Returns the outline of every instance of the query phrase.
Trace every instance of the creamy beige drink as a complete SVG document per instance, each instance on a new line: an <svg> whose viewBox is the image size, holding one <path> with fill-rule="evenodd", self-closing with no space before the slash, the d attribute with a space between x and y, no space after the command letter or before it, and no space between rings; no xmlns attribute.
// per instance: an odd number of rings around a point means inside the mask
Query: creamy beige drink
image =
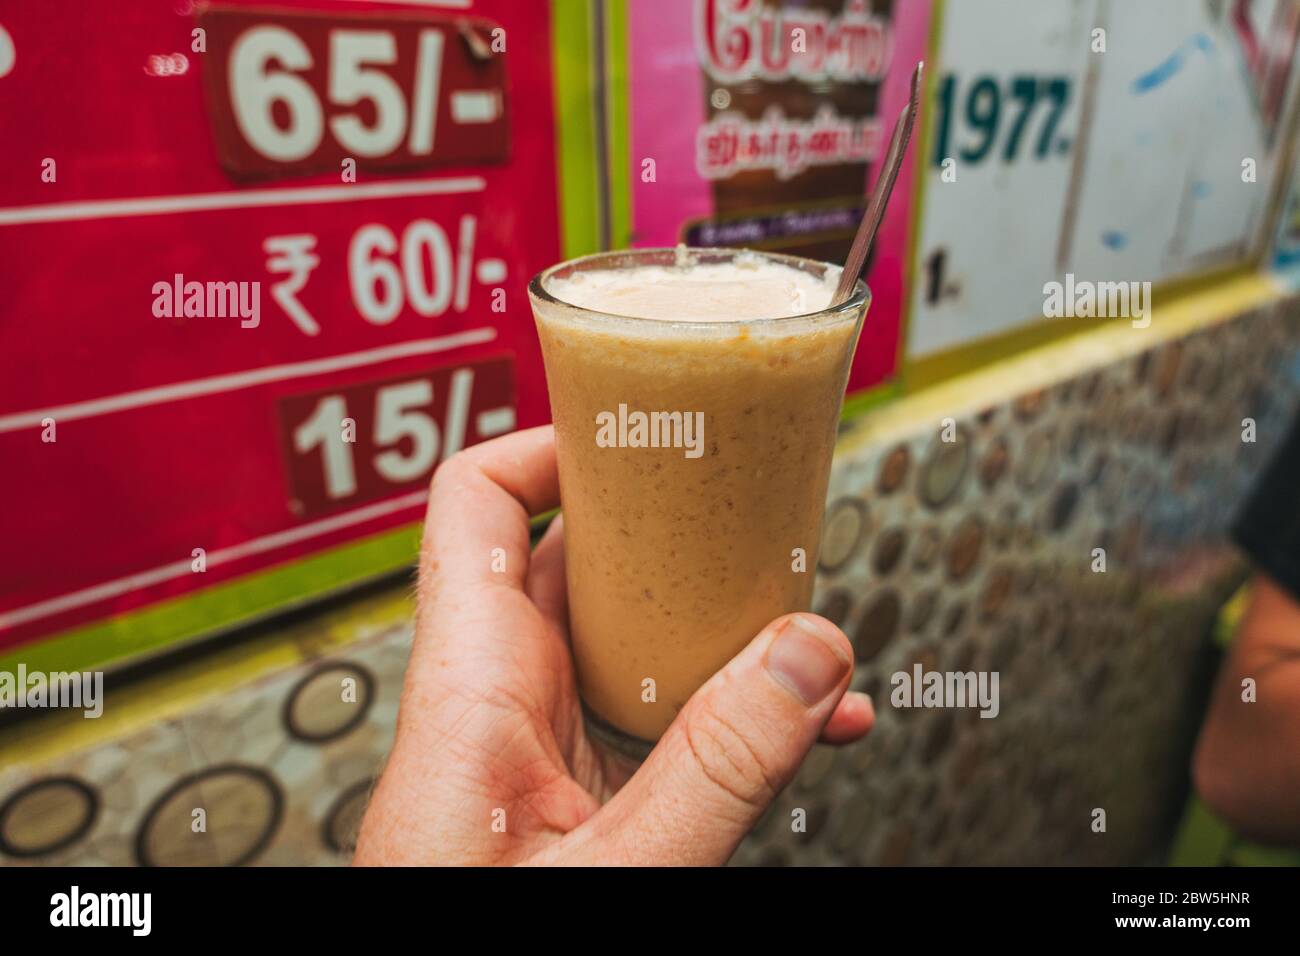
<svg viewBox="0 0 1300 956"><path fill-rule="evenodd" d="M790 257L718 250L636 250L563 263L533 281L530 291L543 351L557 440L572 639L581 692L589 711L609 726L644 741L656 740L695 690L777 616L809 607L835 433L849 364L869 297L864 285L838 309L828 310L839 269Z"/></svg>

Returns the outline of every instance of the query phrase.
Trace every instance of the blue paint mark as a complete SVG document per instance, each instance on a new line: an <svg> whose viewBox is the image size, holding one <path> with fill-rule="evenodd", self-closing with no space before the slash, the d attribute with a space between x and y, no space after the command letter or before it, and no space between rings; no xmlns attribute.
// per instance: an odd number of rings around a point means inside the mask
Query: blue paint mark
<svg viewBox="0 0 1300 956"><path fill-rule="evenodd" d="M1111 230L1103 233L1101 237L1102 244L1109 248L1115 250L1120 250L1126 247L1129 240L1127 235L1122 232Z"/></svg>
<svg viewBox="0 0 1300 956"><path fill-rule="evenodd" d="M1153 140L1153 134L1148 130L1143 130L1138 133L1135 138L1135 144L1138 146L1147 146L1151 144Z"/></svg>
<svg viewBox="0 0 1300 956"><path fill-rule="evenodd" d="M1177 51L1151 71L1138 77L1132 85L1132 92L1136 95L1141 95L1161 85L1182 69L1183 63L1183 54Z"/></svg>
<svg viewBox="0 0 1300 956"><path fill-rule="evenodd" d="M1284 272L1291 270L1295 267L1300 267L1300 249L1292 248L1281 248L1275 253L1274 264L1274 269ZM1300 289L1300 275L1291 274L1282 276L1287 282L1290 289Z"/></svg>
<svg viewBox="0 0 1300 956"><path fill-rule="evenodd" d="M1212 39L1204 33L1199 33L1190 37L1176 51L1150 71L1139 76L1132 84L1131 91L1134 95L1141 95L1159 87L1181 71L1185 65L1188 53L1198 50L1208 57L1214 52L1214 44Z"/></svg>
<svg viewBox="0 0 1300 956"><path fill-rule="evenodd" d="M1213 189L1212 185L1208 182L1202 180L1194 182L1191 189L1193 197L1197 199L1205 199L1212 193Z"/></svg>

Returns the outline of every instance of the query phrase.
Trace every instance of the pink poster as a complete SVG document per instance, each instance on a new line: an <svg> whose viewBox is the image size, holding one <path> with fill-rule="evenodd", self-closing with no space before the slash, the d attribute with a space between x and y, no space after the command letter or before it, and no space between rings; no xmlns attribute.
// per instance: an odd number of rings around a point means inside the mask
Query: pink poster
<svg viewBox="0 0 1300 956"><path fill-rule="evenodd" d="M930 0L815 0L801 4L754 0L694 0L688 3L629 3L630 134L633 244L640 246L692 245L754 248L843 262L889 140L892 125L906 101L911 70L925 54L930 18ZM890 379L898 356L904 276L914 178L910 157L901 172L866 273L873 297L849 384L852 393Z"/></svg>

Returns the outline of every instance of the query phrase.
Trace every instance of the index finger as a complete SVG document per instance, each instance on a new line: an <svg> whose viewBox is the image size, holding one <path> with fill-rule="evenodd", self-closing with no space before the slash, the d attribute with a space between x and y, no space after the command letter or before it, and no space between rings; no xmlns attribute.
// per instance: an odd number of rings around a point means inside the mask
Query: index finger
<svg viewBox="0 0 1300 956"><path fill-rule="evenodd" d="M554 508L560 502L553 427L548 425L506 435L460 452L443 464L434 475L424 531L421 579L450 580L463 587L506 584L522 591L530 557L529 518Z"/></svg>

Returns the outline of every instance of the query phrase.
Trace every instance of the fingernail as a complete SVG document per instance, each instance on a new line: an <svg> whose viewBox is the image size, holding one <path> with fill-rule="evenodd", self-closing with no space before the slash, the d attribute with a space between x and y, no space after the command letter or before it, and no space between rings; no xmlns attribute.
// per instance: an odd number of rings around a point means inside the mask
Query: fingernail
<svg viewBox="0 0 1300 956"><path fill-rule="evenodd" d="M767 655L767 667L774 678L809 706L818 703L837 687L850 665L833 631L819 619L797 613L769 648Z"/></svg>

